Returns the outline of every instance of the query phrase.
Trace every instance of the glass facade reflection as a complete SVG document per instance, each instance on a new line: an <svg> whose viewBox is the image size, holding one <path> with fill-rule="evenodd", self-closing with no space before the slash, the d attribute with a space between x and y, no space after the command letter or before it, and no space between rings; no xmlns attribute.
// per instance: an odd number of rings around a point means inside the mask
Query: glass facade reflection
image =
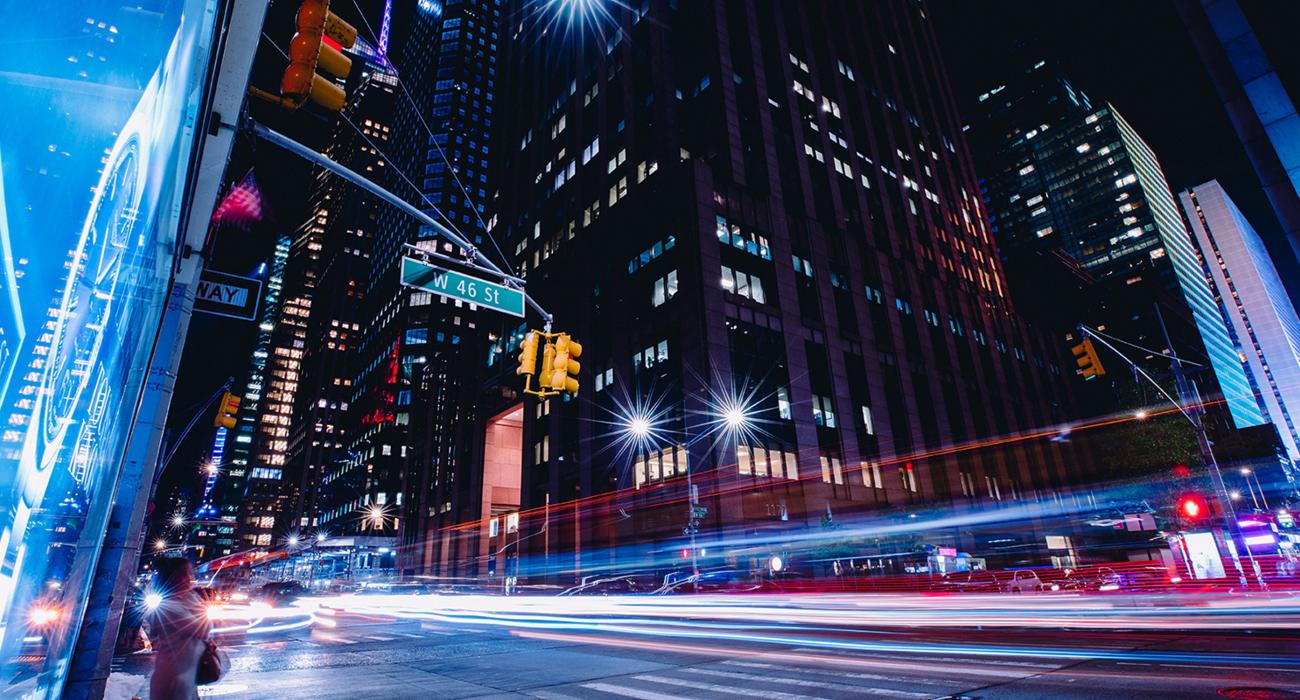
<svg viewBox="0 0 1300 700"><path fill-rule="evenodd" d="M0 56L0 81L7 103L0 120L0 466L0 694L50 698L59 695L80 624L117 479L146 376L172 274L186 182L197 138L194 132L208 70L216 0L83 0L75 3L44 3L38 12L12 3L0 11L0 18L23 46Z"/></svg>

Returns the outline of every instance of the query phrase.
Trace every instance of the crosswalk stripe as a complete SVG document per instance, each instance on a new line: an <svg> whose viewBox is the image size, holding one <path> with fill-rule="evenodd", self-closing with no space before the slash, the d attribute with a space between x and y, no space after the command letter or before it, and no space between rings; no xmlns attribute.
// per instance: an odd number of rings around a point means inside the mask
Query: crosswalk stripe
<svg viewBox="0 0 1300 700"><path fill-rule="evenodd" d="M392 641L397 638L388 636L378 635L369 635L366 639L373 641Z"/></svg>
<svg viewBox="0 0 1300 700"><path fill-rule="evenodd" d="M959 683L954 680L937 680L910 678L864 673L811 668L798 666L787 666L755 662L729 660L721 663L725 665L759 669L778 670L788 673L794 672L864 680L871 680L910 683L920 683L938 685Z"/></svg>
<svg viewBox="0 0 1300 700"><path fill-rule="evenodd" d="M968 677L1020 678L1039 672L1033 668L995 667L970 665L963 667L955 664L965 663L965 659L955 659L948 665L928 663L931 659L916 657L897 657L885 658L852 654L844 654L809 648L800 648L795 651L810 652L817 654L821 659L809 658L808 661L840 662L857 666L871 666L903 671L915 671L929 674ZM784 654L761 654L760 657L777 657L790 656ZM1049 668L1060 668L1059 664Z"/></svg>
<svg viewBox="0 0 1300 700"><path fill-rule="evenodd" d="M909 661L930 662L951 662L995 666L1021 666L1029 668L1054 669L1059 668L1064 662L1059 664L1014 660L1003 660L973 657L947 657L924 655L913 655L897 656L891 655L890 659L901 659ZM794 651L811 652L834 655L849 658L881 658L855 653L846 653L830 650L811 647L799 647Z"/></svg>
<svg viewBox="0 0 1300 700"><path fill-rule="evenodd" d="M891 697L932 698L932 693L920 693L880 688L870 688L854 685L790 678L786 678L699 668L682 668L683 672L752 681L828 689L855 692L861 694L877 695Z"/></svg>
<svg viewBox="0 0 1300 700"><path fill-rule="evenodd" d="M679 696L659 693L651 691L616 685L608 683L597 682L584 684L582 687L612 694L644 700L680 700Z"/></svg>
<svg viewBox="0 0 1300 700"><path fill-rule="evenodd" d="M635 676L636 679L680 687L722 693L728 695L763 698L769 700L819 700L817 698L810 696L773 691L747 689L739 690L730 686L725 686L699 681L686 680L646 674Z"/></svg>

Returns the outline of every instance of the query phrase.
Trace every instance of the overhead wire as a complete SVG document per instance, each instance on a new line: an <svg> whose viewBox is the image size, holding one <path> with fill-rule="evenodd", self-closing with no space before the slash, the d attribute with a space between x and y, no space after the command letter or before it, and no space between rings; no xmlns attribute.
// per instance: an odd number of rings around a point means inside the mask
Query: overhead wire
<svg viewBox="0 0 1300 700"><path fill-rule="evenodd" d="M511 275L516 275L509 259L497 243L481 215L477 205L460 179L455 168L446 154L445 150L425 118L420 108L414 100L401 77L401 72L391 58L385 55L385 62L397 78L398 86L435 148L469 208L483 231L483 235L487 238L500 258L506 269ZM354 7L374 42L378 47L378 38L357 0L353 0ZM421 193L422 197L431 208L433 204ZM444 220L449 218L443 215ZM463 232L457 231L463 236Z"/></svg>

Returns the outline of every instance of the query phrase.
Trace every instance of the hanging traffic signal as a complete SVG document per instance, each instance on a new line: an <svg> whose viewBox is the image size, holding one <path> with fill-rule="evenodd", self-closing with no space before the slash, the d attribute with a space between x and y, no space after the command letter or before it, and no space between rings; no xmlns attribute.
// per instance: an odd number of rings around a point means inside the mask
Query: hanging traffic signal
<svg viewBox="0 0 1300 700"><path fill-rule="evenodd" d="M521 344L521 348L518 360L518 366L516 370L516 375L533 375L536 371L537 354L539 339L539 335L535 332L529 330L526 334Z"/></svg>
<svg viewBox="0 0 1300 700"><path fill-rule="evenodd" d="M239 397L228 391L223 393L214 422L214 427L223 427L228 429L232 429L236 426L237 420L236 415L238 411L240 403Z"/></svg>
<svg viewBox="0 0 1300 700"><path fill-rule="evenodd" d="M253 87L253 94L278 103L292 110L299 109L308 99L329 111L336 112L342 109L346 101L346 92L331 78L346 78L351 70L351 60L340 51L355 44L358 30L329 11L329 0L304 0L299 9L296 22L297 32L291 40L288 51L289 63L282 75L279 98Z"/></svg>
<svg viewBox="0 0 1300 700"><path fill-rule="evenodd" d="M1100 361L1095 348L1090 338L1085 338L1081 343L1070 348L1075 359L1080 373L1087 381L1106 373Z"/></svg>
<svg viewBox="0 0 1300 700"><path fill-rule="evenodd" d="M582 348L580 344L571 340L567 333L559 333L555 340L554 347L554 358L551 366L552 372L549 384L550 388L557 391L563 391L576 395L580 387L576 377L580 370L580 365L574 358L581 356Z"/></svg>

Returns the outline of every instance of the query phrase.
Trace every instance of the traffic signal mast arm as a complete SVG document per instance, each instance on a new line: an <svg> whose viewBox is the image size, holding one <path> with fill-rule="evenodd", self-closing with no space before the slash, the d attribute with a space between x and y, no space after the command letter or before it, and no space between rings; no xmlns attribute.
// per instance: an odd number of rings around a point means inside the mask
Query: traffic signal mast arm
<svg viewBox="0 0 1300 700"><path fill-rule="evenodd" d="M248 118L246 128L259 138L312 162L376 196L411 216L468 253L474 261L468 265L481 272L501 278L505 286L517 289L523 293L526 303L543 318L545 330L549 333L553 318L524 288L519 279L505 272L467 240L424 212L384 188L355 172L306 146Z"/></svg>

